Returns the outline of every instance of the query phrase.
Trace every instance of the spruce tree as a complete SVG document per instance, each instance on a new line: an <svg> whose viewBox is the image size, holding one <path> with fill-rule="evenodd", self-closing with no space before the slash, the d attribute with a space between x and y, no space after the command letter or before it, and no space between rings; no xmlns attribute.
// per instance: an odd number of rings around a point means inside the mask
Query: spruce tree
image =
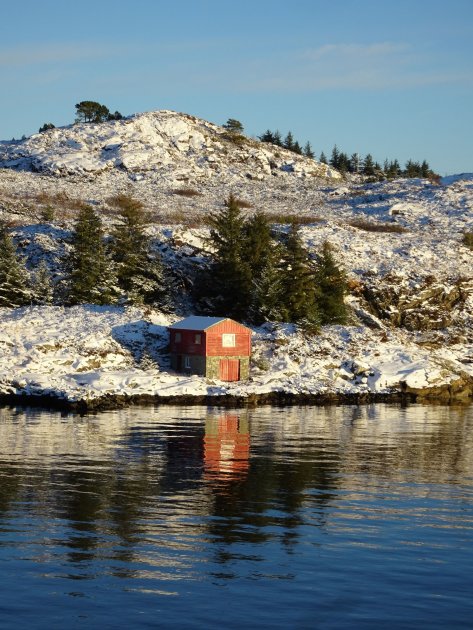
<svg viewBox="0 0 473 630"><path fill-rule="evenodd" d="M282 147L283 145L281 134L279 130L276 130L273 135L273 143L274 145Z"/></svg>
<svg viewBox="0 0 473 630"><path fill-rule="evenodd" d="M247 221L244 227L244 237L243 256L250 269L251 277L251 299L249 309L249 318L257 324L270 320L281 320L280 300L281 296L280 270L278 266L281 257L280 252L280 247L272 237L271 228L266 216L262 212L257 212Z"/></svg>
<svg viewBox="0 0 473 630"><path fill-rule="evenodd" d="M375 165L371 154L367 154L363 162L363 174L367 176L371 176L375 175Z"/></svg>
<svg viewBox="0 0 473 630"><path fill-rule="evenodd" d="M283 143L284 148L288 149L288 150L292 151L294 147L294 140L293 135L291 131L290 132L289 130Z"/></svg>
<svg viewBox="0 0 473 630"><path fill-rule="evenodd" d="M359 156L358 153L355 153L351 155L350 160L350 169L349 167L350 172L354 173L358 173L360 168L359 160Z"/></svg>
<svg viewBox="0 0 473 630"><path fill-rule="evenodd" d="M209 274L206 279L206 286L202 287L207 296L213 303L213 312L217 314L243 318L247 316L251 297L251 268L245 259L244 234L244 227L245 221L235 197L231 194L222 210L211 215L209 220L210 230L210 236L209 241L214 250L213 261Z"/></svg>
<svg viewBox="0 0 473 630"><path fill-rule="evenodd" d="M334 145L329 163L334 168L338 169L339 165L339 151L337 145Z"/></svg>
<svg viewBox="0 0 473 630"><path fill-rule="evenodd" d="M72 237L72 249L66 261L67 279L67 290L68 300L70 304L90 303L103 305L112 303L116 300L117 294L116 278L113 271L113 267L105 249L103 232L101 219L90 205L85 205L79 212Z"/></svg>
<svg viewBox="0 0 473 630"><path fill-rule="evenodd" d="M272 249L273 242L270 225L265 214L261 212L257 212L244 224L243 231L242 255L250 270L253 277L257 277L262 271L265 266L266 261Z"/></svg>
<svg viewBox="0 0 473 630"><path fill-rule="evenodd" d="M315 154L314 153L313 149L312 151L311 143L308 141L307 141L304 147L304 148L303 152L306 157L311 158L313 159Z"/></svg>
<svg viewBox="0 0 473 630"><path fill-rule="evenodd" d="M0 306L13 308L29 304L31 300L31 291L29 285L29 275L26 269L24 259L17 255L15 246L13 240L8 231L7 225L2 221L0 223Z"/></svg>
<svg viewBox="0 0 473 630"><path fill-rule="evenodd" d="M317 301L319 309L321 324L346 324L348 312L344 299L348 288L346 274L338 265L333 254L333 249L329 242L325 241L322 246L321 252L316 256L316 264L315 279L317 290Z"/></svg>
<svg viewBox="0 0 473 630"><path fill-rule="evenodd" d="M283 321L285 313L283 302L284 290L280 264L282 256L280 246L273 242L270 250L262 267L257 275L252 278L252 292L250 308L249 312L251 321L258 325L268 321Z"/></svg>
<svg viewBox="0 0 473 630"><path fill-rule="evenodd" d="M302 148L297 140L296 140L293 145L292 151L295 153L302 156L303 152Z"/></svg>
<svg viewBox="0 0 473 630"><path fill-rule="evenodd" d="M328 163L327 158L324 152L322 151L319 159L320 163L326 164L327 165Z"/></svg>
<svg viewBox="0 0 473 630"><path fill-rule="evenodd" d="M316 302L316 296L313 265L308 253L304 247L296 224L292 224L286 240L283 254L281 280L283 293L282 298L282 313L285 321L297 322L314 329L318 326L320 319Z"/></svg>
<svg viewBox="0 0 473 630"><path fill-rule="evenodd" d="M270 143L274 143L274 136L272 132L268 129L260 136L259 135L259 139L261 142Z"/></svg>
<svg viewBox="0 0 473 630"><path fill-rule="evenodd" d="M43 259L37 267L33 274L32 289L32 299L33 303L42 305L44 304L52 304L54 294L50 271L45 261Z"/></svg>
<svg viewBox="0 0 473 630"><path fill-rule="evenodd" d="M119 209L119 223L112 232L112 257L115 262L118 285L125 293L128 301L132 303L148 303L160 300L164 293L163 286L164 282L162 266L159 258L152 259L150 253L150 241L145 231L149 221L146 213L141 202L125 195L121 195L114 198L114 203Z"/></svg>

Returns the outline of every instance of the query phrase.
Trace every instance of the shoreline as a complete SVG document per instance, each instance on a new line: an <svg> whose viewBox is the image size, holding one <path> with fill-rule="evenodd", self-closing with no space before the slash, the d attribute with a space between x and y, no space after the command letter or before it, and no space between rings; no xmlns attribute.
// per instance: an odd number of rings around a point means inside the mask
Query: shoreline
<svg viewBox="0 0 473 630"><path fill-rule="evenodd" d="M286 392L271 392L264 394L253 394L246 396L240 396L228 394L218 395L192 395L162 396L155 394L109 394L89 400L73 400L49 394L28 394L24 393L0 395L0 407L18 406L48 409L83 414L111 411L136 406L207 406L233 408L254 408L260 406L284 407L289 406L319 406L364 405L381 403L406 405L415 403L434 404L473 403L471 387L467 390L449 391L445 388L441 393L428 392L396 391L383 393L375 392L349 393L297 394Z"/></svg>

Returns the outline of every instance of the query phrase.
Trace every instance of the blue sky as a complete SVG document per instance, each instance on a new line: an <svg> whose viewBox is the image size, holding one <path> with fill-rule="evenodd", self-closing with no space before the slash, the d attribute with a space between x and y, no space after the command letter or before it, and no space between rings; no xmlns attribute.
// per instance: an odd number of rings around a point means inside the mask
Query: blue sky
<svg viewBox="0 0 473 630"><path fill-rule="evenodd" d="M310 141L316 153L330 153L334 144L347 153L371 153L380 163L386 158L428 160L432 168L442 174L473 171L473 0L377 0L275 0L231 1L223 0L134 0L128 3L105 0L70 2L51 0L4 2L0 46L0 140L34 133L45 122L63 125L73 122L76 102L93 99L125 114L160 109L171 109L193 114L219 124L231 117L241 120L248 135L258 135L268 128L286 133L290 129L300 142Z"/></svg>

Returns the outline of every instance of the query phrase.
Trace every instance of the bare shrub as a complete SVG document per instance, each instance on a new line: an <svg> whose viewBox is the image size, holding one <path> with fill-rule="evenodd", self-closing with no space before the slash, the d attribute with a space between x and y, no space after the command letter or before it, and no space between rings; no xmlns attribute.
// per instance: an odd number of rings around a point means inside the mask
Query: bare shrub
<svg viewBox="0 0 473 630"><path fill-rule="evenodd" d="M469 249L473 250L473 231L463 232L462 244L469 248Z"/></svg>
<svg viewBox="0 0 473 630"><path fill-rule="evenodd" d="M121 210L139 210L143 209L144 205L140 200L136 199L129 195L123 194L119 194L106 199L107 203L113 207L117 208Z"/></svg>

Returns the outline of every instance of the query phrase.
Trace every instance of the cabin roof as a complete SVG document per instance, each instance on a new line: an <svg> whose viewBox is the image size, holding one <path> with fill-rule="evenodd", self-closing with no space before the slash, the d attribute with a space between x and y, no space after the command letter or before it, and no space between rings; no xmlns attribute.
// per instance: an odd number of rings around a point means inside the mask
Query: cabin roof
<svg viewBox="0 0 473 630"><path fill-rule="evenodd" d="M228 317L223 317L195 316L190 316L173 324L169 327L170 329L193 330L206 330L211 327L217 324L229 319Z"/></svg>

